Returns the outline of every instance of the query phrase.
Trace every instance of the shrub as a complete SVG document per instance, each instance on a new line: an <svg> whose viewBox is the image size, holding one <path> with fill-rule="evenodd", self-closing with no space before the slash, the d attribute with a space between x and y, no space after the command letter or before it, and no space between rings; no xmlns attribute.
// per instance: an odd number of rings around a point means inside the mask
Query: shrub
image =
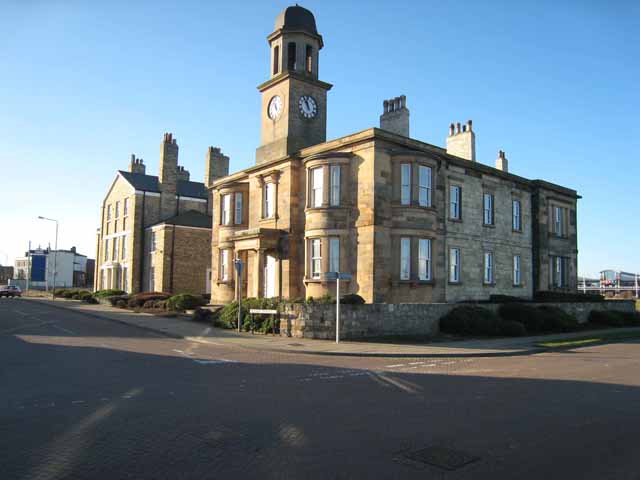
<svg viewBox="0 0 640 480"><path fill-rule="evenodd" d="M126 306L127 300L128 302L129 296L127 295L113 295L115 296L103 297L109 302L111 306L117 306L120 301L123 300Z"/></svg>
<svg viewBox="0 0 640 480"><path fill-rule="evenodd" d="M205 303L204 299L200 296L197 296L189 294L179 294L171 297L167 299L166 304L168 309L176 311L183 311L197 308L204 305Z"/></svg>
<svg viewBox="0 0 640 480"><path fill-rule="evenodd" d="M198 307L197 307L192 314L191 317L192 320L200 322L209 322L211 321L213 316L213 312L211 310Z"/></svg>
<svg viewBox="0 0 640 480"><path fill-rule="evenodd" d="M149 300L165 300L169 298L170 294L165 293L161 292L142 292L137 294L131 295L127 301L128 307L133 309L143 307L145 303Z"/></svg>
<svg viewBox="0 0 640 480"><path fill-rule="evenodd" d="M475 306L465 305L454 308L440 319L440 327L443 332L455 334L468 335L500 335L500 321L496 315L490 310Z"/></svg>
<svg viewBox="0 0 640 480"><path fill-rule="evenodd" d="M57 288L53 290L54 295L57 296L62 297L64 293L68 289L64 288Z"/></svg>
<svg viewBox="0 0 640 480"><path fill-rule="evenodd" d="M97 301L93 296L92 292L85 290L83 291L78 292L77 297L80 300L87 303L97 303Z"/></svg>
<svg viewBox="0 0 640 480"><path fill-rule="evenodd" d="M530 301L525 298L507 295L500 295L497 294L489 296L489 303L522 303Z"/></svg>
<svg viewBox="0 0 640 480"><path fill-rule="evenodd" d="M63 291L61 295L64 298L69 299L73 298L73 296L77 294L78 290L76 289L67 289Z"/></svg>
<svg viewBox="0 0 640 480"><path fill-rule="evenodd" d="M534 333L543 332L545 328L545 315L537 308L530 305L519 303L507 303L500 306L498 311L499 315L503 321L509 322L513 321L520 322L528 332Z"/></svg>
<svg viewBox="0 0 640 480"><path fill-rule="evenodd" d="M265 333L277 333L279 330L279 322L271 320L270 316L261 315L255 316L252 323L250 309L278 309L278 302L276 299L264 298L248 298L242 300L242 331L248 331L253 330ZM219 318L216 325L225 328L237 328L238 306L238 302L235 301L228 304L221 310Z"/></svg>
<svg viewBox="0 0 640 480"><path fill-rule="evenodd" d="M365 300L359 295L355 294L348 294L341 297L340 302L342 304L349 304L356 305L365 304Z"/></svg>
<svg viewBox="0 0 640 480"><path fill-rule="evenodd" d="M555 306L540 306L538 308L543 320L543 330L550 332L570 332L575 330L578 328L579 324L577 320L574 316Z"/></svg>
<svg viewBox="0 0 640 480"><path fill-rule="evenodd" d="M507 320L509 321L504 320L500 322L500 331L501 335L512 337L525 336L527 333L525 326L521 323L517 321Z"/></svg>
<svg viewBox="0 0 640 480"><path fill-rule="evenodd" d="M115 304L114 306L118 307L119 308L126 308L127 306L127 301L123 299L118 299Z"/></svg>
<svg viewBox="0 0 640 480"><path fill-rule="evenodd" d="M104 290L100 290L94 293L94 296L100 298L108 297L112 296L125 295L126 293L125 291L116 289L106 289Z"/></svg>
<svg viewBox="0 0 640 480"><path fill-rule="evenodd" d="M548 291L543 291L535 293L534 302L576 302L580 303L585 302L600 302L605 301L604 296L599 294L570 292Z"/></svg>
<svg viewBox="0 0 640 480"><path fill-rule="evenodd" d="M640 325L640 314L636 312L602 311L592 310L589 316L589 322L596 324L615 327L634 326Z"/></svg>

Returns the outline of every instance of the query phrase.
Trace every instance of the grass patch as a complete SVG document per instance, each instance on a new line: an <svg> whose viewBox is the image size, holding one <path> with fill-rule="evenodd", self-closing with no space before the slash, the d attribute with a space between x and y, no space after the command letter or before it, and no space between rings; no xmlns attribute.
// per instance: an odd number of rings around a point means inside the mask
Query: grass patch
<svg viewBox="0 0 640 480"><path fill-rule="evenodd" d="M577 347L592 344L611 342L636 338L640 338L640 332L636 331L637 332L614 332L606 334L594 335L587 337L560 339L538 342L534 346L546 348L558 348Z"/></svg>

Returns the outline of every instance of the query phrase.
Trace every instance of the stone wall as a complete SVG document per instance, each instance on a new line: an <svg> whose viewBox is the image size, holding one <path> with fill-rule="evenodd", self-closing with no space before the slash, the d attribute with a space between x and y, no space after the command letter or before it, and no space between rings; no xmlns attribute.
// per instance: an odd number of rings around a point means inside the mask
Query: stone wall
<svg viewBox="0 0 640 480"><path fill-rule="evenodd" d="M341 338L348 339L388 336L436 336L439 332L439 319L459 304L432 303L434 304L385 304L341 305ZM285 307L281 315L280 332L284 335L301 338L331 339L335 338L335 304L292 304ZM635 301L606 301L594 303L527 303L532 306L544 305L557 307L576 316L580 323L586 322L591 310L626 311L635 311ZM481 307L497 311L500 304L480 304Z"/></svg>

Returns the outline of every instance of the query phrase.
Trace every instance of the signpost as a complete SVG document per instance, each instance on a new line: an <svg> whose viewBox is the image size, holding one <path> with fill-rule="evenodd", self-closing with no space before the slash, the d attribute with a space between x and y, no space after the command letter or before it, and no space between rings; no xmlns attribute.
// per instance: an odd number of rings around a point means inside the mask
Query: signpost
<svg viewBox="0 0 640 480"><path fill-rule="evenodd" d="M338 272L328 272L324 274L324 279L327 281L336 281L336 343L339 343L340 339L340 280L349 280L353 277L351 274Z"/></svg>
<svg viewBox="0 0 640 480"><path fill-rule="evenodd" d="M238 316L237 320L238 326L238 332L242 331L241 330L242 306L241 303L242 277L242 272L244 264L241 259L237 258L233 261L236 273L236 286L237 290L238 310Z"/></svg>

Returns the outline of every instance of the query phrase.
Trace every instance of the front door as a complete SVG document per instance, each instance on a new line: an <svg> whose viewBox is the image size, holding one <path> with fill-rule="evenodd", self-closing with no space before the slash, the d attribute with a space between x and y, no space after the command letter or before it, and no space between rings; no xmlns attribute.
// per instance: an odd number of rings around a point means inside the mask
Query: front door
<svg viewBox="0 0 640 480"><path fill-rule="evenodd" d="M276 258L270 255L266 255L265 261L264 274L264 297L267 298L276 297Z"/></svg>

